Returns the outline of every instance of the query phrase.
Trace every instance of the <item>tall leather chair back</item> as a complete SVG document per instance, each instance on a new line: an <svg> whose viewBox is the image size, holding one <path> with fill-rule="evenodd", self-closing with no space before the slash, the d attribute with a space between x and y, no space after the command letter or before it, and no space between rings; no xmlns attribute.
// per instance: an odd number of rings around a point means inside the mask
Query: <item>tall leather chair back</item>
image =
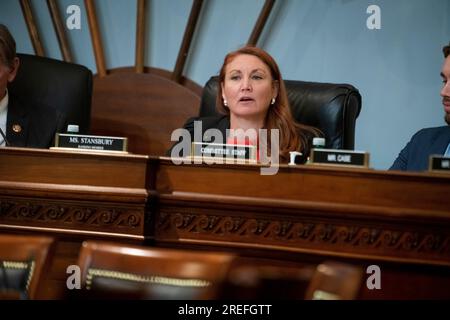
<svg viewBox="0 0 450 320"><path fill-rule="evenodd" d="M292 113L297 122L319 128L324 133L327 148L354 150L356 120L361 110L361 96L358 90L353 86L349 84L341 84L310 82L289 80L285 80L285 82ZM204 87L203 91L199 116L212 116L217 114L216 107L216 98L218 90L218 76L210 78Z"/></svg>
<svg viewBox="0 0 450 320"><path fill-rule="evenodd" d="M66 116L68 124L75 124L79 126L79 133L89 134L90 126L92 87L92 72L84 66L43 57L25 54L18 54L20 61L19 69L16 78L8 87L9 92L18 97L26 103L27 101L36 102L48 106L54 107Z"/></svg>

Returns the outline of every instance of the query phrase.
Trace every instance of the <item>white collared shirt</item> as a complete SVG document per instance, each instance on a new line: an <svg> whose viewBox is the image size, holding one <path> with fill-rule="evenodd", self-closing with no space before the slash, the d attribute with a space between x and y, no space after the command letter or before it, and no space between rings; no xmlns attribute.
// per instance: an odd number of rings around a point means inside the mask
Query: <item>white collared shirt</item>
<svg viewBox="0 0 450 320"><path fill-rule="evenodd" d="M445 156L450 157L450 142L447 147L446 152L444 154Z"/></svg>
<svg viewBox="0 0 450 320"><path fill-rule="evenodd" d="M9 90L6 90L6 95L0 101L0 127L6 136L7 115L9 98L8 91ZM5 146L5 142L2 136L0 134L0 147Z"/></svg>

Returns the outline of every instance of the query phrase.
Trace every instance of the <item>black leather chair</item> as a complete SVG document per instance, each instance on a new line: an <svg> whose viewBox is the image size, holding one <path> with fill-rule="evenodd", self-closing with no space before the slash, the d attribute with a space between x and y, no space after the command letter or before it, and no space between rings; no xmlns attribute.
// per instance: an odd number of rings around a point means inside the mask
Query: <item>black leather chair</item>
<svg viewBox="0 0 450 320"><path fill-rule="evenodd" d="M68 124L77 124L79 127L79 132L85 134L89 133L90 125L92 86L92 72L84 66L48 58L25 54L17 54L21 62L16 79L8 86L8 91L26 101L38 102L56 108L66 115Z"/></svg>
<svg viewBox="0 0 450 320"><path fill-rule="evenodd" d="M39 289L44 284L42 280L48 272L50 265L50 261L53 255L54 245L54 239L49 237L41 236L29 236L0 234L0 299L36 299Z"/></svg>
<svg viewBox="0 0 450 320"><path fill-rule="evenodd" d="M361 109L361 96L356 88L348 84L341 84L323 83L285 80L285 83L294 118L299 122L319 128L324 133L326 140L326 148L354 150L355 130L356 121ZM210 78L204 87L202 97L199 116L212 116L217 114L216 107L216 101L218 81L218 76Z"/></svg>

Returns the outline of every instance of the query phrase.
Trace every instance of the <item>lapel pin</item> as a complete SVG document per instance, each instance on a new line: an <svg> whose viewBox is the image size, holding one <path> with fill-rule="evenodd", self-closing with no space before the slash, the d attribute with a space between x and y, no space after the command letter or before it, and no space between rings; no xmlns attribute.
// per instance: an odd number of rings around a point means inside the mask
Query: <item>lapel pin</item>
<svg viewBox="0 0 450 320"><path fill-rule="evenodd" d="M14 124L12 127L12 130L16 133L20 133L22 131L22 127L18 124Z"/></svg>

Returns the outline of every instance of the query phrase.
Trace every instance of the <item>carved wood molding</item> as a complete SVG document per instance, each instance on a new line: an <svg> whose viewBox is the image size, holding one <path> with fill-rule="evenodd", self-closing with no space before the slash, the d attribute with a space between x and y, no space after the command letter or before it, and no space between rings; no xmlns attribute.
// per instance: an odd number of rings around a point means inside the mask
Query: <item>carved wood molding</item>
<svg viewBox="0 0 450 320"><path fill-rule="evenodd" d="M290 217L282 215L271 218L261 214L245 212L208 212L201 209L165 208L158 213L156 227L156 240L173 241L180 239L197 243L212 244L224 243L229 244L234 242L249 247L275 248L290 251L294 251L318 254L323 253L340 255L340 256L397 261L403 261L432 264L450 265L450 231L443 229L421 229L403 224L387 224L383 225L373 224L367 221L345 220L338 220L301 216Z"/></svg>
<svg viewBox="0 0 450 320"><path fill-rule="evenodd" d="M0 223L7 224L13 224L28 225L38 227L45 227L67 229L73 229L91 231L97 231L111 233L123 233L143 235L144 223L144 206L126 206L122 205L118 206L111 203L93 202L69 202L61 200L51 200L4 198L0 198Z"/></svg>

